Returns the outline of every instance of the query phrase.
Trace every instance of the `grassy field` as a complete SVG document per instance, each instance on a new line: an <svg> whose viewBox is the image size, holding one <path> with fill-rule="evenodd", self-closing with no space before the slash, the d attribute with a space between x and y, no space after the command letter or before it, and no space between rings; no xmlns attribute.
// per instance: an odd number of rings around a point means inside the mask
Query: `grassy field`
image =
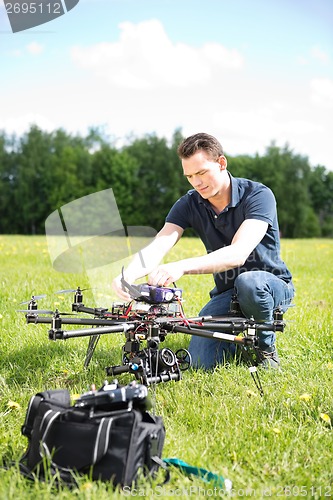
<svg viewBox="0 0 333 500"><path fill-rule="evenodd" d="M0 499L22 498L27 499L62 498L106 499L138 496L152 498L224 497L245 498L331 498L333 494L332 458L333 454L332 426L333 422L333 240L282 240L282 254L293 274L297 292L294 305L284 317L288 321L286 330L278 334L277 342L283 370L260 372L265 397L260 397L246 367L232 364L217 368L212 372L196 371L186 372L182 381L158 385L153 395L157 414L163 416L166 428L166 442L162 456L179 458L190 464L210 470L231 480L234 488L228 495L197 478L190 479L176 470L172 472L171 481L162 488L157 483L142 485L131 492L113 492L110 485L82 479L78 489L54 491L49 484L29 483L14 468L0 471ZM0 314L1 338L0 369L0 441L2 459L17 461L25 449L27 442L20 432L30 397L40 390L55 388L68 388L73 395L87 391L91 384L102 385L105 378L104 367L120 363L120 349L124 340L121 334L104 336L100 341L88 370L83 368L88 339L75 339L53 342L48 340L47 325L26 325L24 315L15 311L32 295L47 294L39 303L42 309L70 310L72 294L54 294L57 290L92 286L91 276L59 273L52 269L45 240L41 237L0 236ZM187 316L195 315L207 300L212 281L211 276L191 277L186 276L176 284L184 290L184 308ZM197 240L183 239L178 249L183 257L201 253L202 248ZM173 349L188 346L189 335L168 335L165 345ZM111 306L110 277L104 275L105 283L98 293L99 300L107 307ZM85 297L86 305L93 298L89 289ZM169 259L176 258L175 250Z"/></svg>

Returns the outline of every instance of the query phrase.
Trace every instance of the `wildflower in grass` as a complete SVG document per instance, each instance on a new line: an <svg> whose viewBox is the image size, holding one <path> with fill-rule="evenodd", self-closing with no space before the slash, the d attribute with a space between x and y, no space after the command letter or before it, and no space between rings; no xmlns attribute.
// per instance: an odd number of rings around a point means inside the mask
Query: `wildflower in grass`
<svg viewBox="0 0 333 500"><path fill-rule="evenodd" d="M19 403L13 401L9 401L7 404L7 406L11 409L20 409L20 407Z"/></svg>
<svg viewBox="0 0 333 500"><path fill-rule="evenodd" d="M307 402L311 400L312 396L311 394L305 393L301 395L299 396L301 397L299 397L301 401L303 401Z"/></svg>
<svg viewBox="0 0 333 500"><path fill-rule="evenodd" d="M330 425L332 425L332 423L330 415L326 413L320 413L320 418L326 423Z"/></svg>
<svg viewBox="0 0 333 500"><path fill-rule="evenodd" d="M327 365L327 369L332 370L333 368L333 363L332 362L328 362Z"/></svg>
<svg viewBox="0 0 333 500"><path fill-rule="evenodd" d="M248 397L257 397L258 395L257 393L251 390L247 390L246 393Z"/></svg>
<svg viewBox="0 0 333 500"><path fill-rule="evenodd" d="M91 482L88 482L84 483L81 487L81 488L83 491L87 491L92 489L93 485Z"/></svg>
<svg viewBox="0 0 333 500"><path fill-rule="evenodd" d="M275 434L280 434L281 432L282 431L278 428L276 427L272 429Z"/></svg>
<svg viewBox="0 0 333 500"><path fill-rule="evenodd" d="M0 319L4 318L3 317L2 313L1 315L0 313Z"/></svg>

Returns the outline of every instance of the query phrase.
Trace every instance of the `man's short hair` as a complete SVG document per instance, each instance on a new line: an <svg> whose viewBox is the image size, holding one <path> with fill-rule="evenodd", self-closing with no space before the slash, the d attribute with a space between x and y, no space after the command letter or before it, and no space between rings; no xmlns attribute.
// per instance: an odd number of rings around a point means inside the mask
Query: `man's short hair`
<svg viewBox="0 0 333 500"><path fill-rule="evenodd" d="M185 159L189 158L199 151L205 151L213 161L217 159L224 154L222 146L218 140L214 137L208 134L204 133L198 133L183 140L179 146L177 150L178 155L181 159Z"/></svg>

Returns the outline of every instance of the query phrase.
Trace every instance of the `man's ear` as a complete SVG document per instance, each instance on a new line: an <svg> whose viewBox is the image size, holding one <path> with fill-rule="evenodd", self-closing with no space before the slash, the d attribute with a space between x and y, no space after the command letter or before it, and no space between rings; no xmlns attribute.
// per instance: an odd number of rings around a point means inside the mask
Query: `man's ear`
<svg viewBox="0 0 333 500"><path fill-rule="evenodd" d="M220 165L220 168L221 170L225 170L227 167L227 160L225 156L223 155L222 155L217 159L219 160L217 160Z"/></svg>

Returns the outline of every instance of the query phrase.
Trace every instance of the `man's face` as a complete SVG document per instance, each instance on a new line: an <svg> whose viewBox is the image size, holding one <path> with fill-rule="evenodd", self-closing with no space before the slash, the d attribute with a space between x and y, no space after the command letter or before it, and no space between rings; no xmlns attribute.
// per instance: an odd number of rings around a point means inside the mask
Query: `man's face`
<svg viewBox="0 0 333 500"><path fill-rule="evenodd" d="M187 159L182 159L183 172L194 189L205 199L210 199L222 193L225 182L226 159L223 155L216 161L212 161L205 151L199 151Z"/></svg>

